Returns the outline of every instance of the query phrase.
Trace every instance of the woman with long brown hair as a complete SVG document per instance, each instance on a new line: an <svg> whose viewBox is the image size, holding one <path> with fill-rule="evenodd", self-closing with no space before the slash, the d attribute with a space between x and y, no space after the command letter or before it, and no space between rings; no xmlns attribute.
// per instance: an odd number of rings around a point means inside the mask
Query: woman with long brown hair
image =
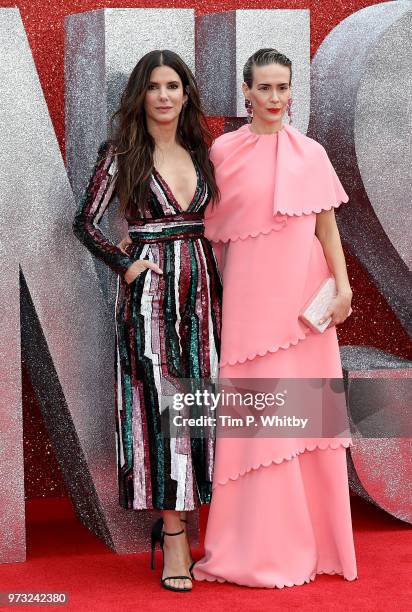
<svg viewBox="0 0 412 612"><path fill-rule="evenodd" d="M200 103L198 89L192 73L180 57L172 51L151 51L139 60L130 76L118 110L112 118L112 137L100 147L95 167L74 219L73 228L75 234L87 248L119 275L115 312L116 320L116 427L119 497L120 505L127 509L161 509L163 517L152 530L152 568L154 546L159 540L164 554L164 567L161 583L166 588L178 591L191 590L191 556L185 530L186 512L210 501L214 450L212 438L162 437L162 382L175 378L205 379L217 376L220 343L221 283L212 248L204 236L203 214L208 203L219 196L209 155L211 137ZM109 241L98 228L98 223L115 194L119 197L120 210L128 222L130 243L123 250Z"/></svg>

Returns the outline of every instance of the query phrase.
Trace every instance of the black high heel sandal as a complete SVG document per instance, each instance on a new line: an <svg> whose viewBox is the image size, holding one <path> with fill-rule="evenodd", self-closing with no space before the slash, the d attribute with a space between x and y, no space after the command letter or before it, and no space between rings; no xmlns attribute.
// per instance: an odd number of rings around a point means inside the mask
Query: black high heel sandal
<svg viewBox="0 0 412 612"><path fill-rule="evenodd" d="M179 535L185 532L183 528L181 531L171 533L163 531L163 519L159 518L153 525L151 533L151 569L154 569L155 565L155 547L157 542L159 542L163 556L163 569L164 567L164 535L170 536ZM160 579L161 584L165 589L177 592L187 592L193 590L190 588L181 588L170 586L166 583L167 580L176 579L186 579L192 582L192 578L186 575L187 576L168 576Z"/></svg>

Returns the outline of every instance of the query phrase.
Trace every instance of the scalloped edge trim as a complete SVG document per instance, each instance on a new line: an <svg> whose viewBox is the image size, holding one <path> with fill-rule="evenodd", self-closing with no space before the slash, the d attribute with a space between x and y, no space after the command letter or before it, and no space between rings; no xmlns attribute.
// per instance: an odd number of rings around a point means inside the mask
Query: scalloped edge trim
<svg viewBox="0 0 412 612"><path fill-rule="evenodd" d="M278 231L282 230L285 226L287 222L279 222L278 226L262 229L264 230L258 230L255 232L248 232L248 233L236 236L230 236L223 238L213 239L215 238L210 237L205 234L209 241L218 243L221 242L226 243L230 241L235 242L239 240L243 241L250 238L255 238L260 235L267 235L274 231Z"/></svg>
<svg viewBox="0 0 412 612"><path fill-rule="evenodd" d="M321 212L323 210L332 210L330 209L339 207L342 203L346 203L349 201L349 197L348 199L340 201L327 207L326 206L322 206L319 208L315 208L309 211L305 211L302 209L301 211L297 212L290 212L284 209L285 210L278 209L277 212L281 214L285 214L291 216L302 216L302 214L307 215L308 215Z"/></svg>
<svg viewBox="0 0 412 612"><path fill-rule="evenodd" d="M214 238L206 235L209 241L218 243L219 242L225 243L230 241L235 242L239 240L245 240L249 238L255 238L260 235L267 235L273 231L279 231L284 228L287 223L279 221L279 226L267 228L254 232L250 232L235 236L227 236L223 238ZM342 203L346 203L349 201L349 197L347 200L342 200L328 207L324 206L308 211L291 212L284 209L278 209L277 213L293 217L296 216L308 215L321 212L323 210L330 210L333 208L338 208Z"/></svg>
<svg viewBox="0 0 412 612"><path fill-rule="evenodd" d="M244 364L247 360L251 361L258 357L262 357L269 353L274 353L281 349L287 350L291 345L295 346L300 341L305 340L308 334L313 333L309 327L308 330L305 330L303 336L299 336L293 340L284 345L275 345L266 349L262 349L241 358L233 360L227 359L229 360L220 362L220 368L228 365L231 366L238 364Z"/></svg>
<svg viewBox="0 0 412 612"><path fill-rule="evenodd" d="M216 489L218 485L222 486L226 485L230 481L235 481L249 472L258 470L262 467L268 467L274 464L280 464L286 460L289 461L293 459L307 451L312 451L316 449L323 450L330 448L334 450L340 447L348 448L354 446L353 441L343 442L338 441L336 446L331 443L326 443L326 445L321 445L321 443L317 443L312 446L310 445L306 445L300 449L288 456L277 459L270 459L266 462L261 462L248 468L243 471L238 472L238 474L234 476L230 476L223 481L218 481L217 483L213 483L212 490Z"/></svg>
<svg viewBox="0 0 412 612"><path fill-rule="evenodd" d="M238 582L232 581L217 577L214 578L210 577L199 578L195 578L196 581L202 581L235 584L239 586L245 586L249 588L266 588L270 589L277 588L281 589L285 587L301 586L307 584L314 581L317 575L338 575L342 576L345 580L349 581L353 581L358 579L357 575L352 578L347 577L344 572L340 572L335 570L318 570L313 572L309 578L303 580L303 582L296 583L292 582L281 584L276 583L272 586L260 586L260 587L245 585ZM197 566L195 564L194 568Z"/></svg>

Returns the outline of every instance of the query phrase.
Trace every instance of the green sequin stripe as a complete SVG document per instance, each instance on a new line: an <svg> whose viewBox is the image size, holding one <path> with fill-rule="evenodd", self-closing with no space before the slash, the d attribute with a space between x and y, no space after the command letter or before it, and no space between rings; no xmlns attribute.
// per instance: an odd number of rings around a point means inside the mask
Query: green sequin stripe
<svg viewBox="0 0 412 612"><path fill-rule="evenodd" d="M164 245L164 264L163 275L165 284L164 305L164 316L166 352L167 366L170 375L178 378L186 376L182 365L179 340L175 325L177 320L177 309L180 306L175 303L175 271L174 248L173 243L167 242Z"/></svg>
<svg viewBox="0 0 412 612"><path fill-rule="evenodd" d="M197 379L201 377L199 348L199 324L196 312L196 301L198 278L198 264L195 253L195 249L193 243L189 241L188 246L191 264L191 278L189 292L189 302L187 310L191 313L190 320L189 354L189 377Z"/></svg>

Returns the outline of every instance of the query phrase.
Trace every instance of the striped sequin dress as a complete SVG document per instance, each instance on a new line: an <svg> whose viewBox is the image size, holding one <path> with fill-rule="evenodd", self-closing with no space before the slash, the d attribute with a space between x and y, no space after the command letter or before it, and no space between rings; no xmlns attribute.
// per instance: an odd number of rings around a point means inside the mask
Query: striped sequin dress
<svg viewBox="0 0 412 612"><path fill-rule="evenodd" d="M105 143L100 147L97 161L87 188L77 210L73 224L74 233L93 255L104 261L118 276L116 304L115 403L117 468L120 506L129 509L152 509L191 510L210 501L214 454L213 438L163 437L161 428L162 381L178 378L203 379L217 376L220 344L221 305L222 286L211 244L204 236L203 215L210 198L207 184L195 159L193 159L197 174L197 187L190 205L183 210L158 172L153 171L149 198L144 219L127 219L132 243L126 247L127 255L107 239L97 225L116 191L116 156L112 145ZM163 271L162 276L147 268L129 285L122 277L128 268L136 259L146 259L155 262Z"/></svg>

